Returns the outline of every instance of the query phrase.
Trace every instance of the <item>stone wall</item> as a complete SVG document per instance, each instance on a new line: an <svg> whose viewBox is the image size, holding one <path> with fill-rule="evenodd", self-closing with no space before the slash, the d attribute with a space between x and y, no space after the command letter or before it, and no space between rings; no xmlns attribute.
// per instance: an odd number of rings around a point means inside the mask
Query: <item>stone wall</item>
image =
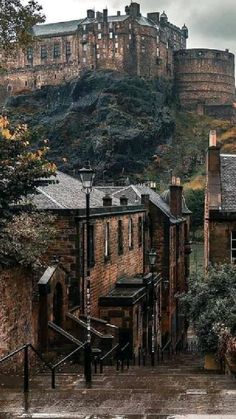
<svg viewBox="0 0 236 419"><path fill-rule="evenodd" d="M226 50L226 51L203 49L191 49L174 52L174 69L176 88L179 95L181 104L185 107L195 110L199 102L205 104L223 104L232 101L235 95L234 55Z"/></svg>
<svg viewBox="0 0 236 419"><path fill-rule="evenodd" d="M27 343L37 344L37 316L36 303L33 308L33 282L32 273L28 270L21 268L16 268L11 270L3 270L0 274L0 357L9 352L14 350Z"/></svg>

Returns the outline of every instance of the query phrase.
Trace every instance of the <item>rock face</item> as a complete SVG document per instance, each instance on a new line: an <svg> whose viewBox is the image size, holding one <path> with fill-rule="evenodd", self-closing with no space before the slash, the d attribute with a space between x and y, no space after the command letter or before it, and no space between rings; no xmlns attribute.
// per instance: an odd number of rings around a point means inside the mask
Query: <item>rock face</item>
<svg viewBox="0 0 236 419"><path fill-rule="evenodd" d="M168 143L174 131L174 121L169 108L172 91L169 82L161 80L146 80L136 77L125 76L113 71L87 72L81 78L60 86L47 86L35 92L29 92L8 98L5 108L11 119L27 123L33 133L34 145L38 145L42 139L49 138L50 156L57 164L60 169L72 173L88 159L96 169L98 178L112 179L120 180L129 176L133 181L143 178L146 167L150 164L159 146Z"/></svg>

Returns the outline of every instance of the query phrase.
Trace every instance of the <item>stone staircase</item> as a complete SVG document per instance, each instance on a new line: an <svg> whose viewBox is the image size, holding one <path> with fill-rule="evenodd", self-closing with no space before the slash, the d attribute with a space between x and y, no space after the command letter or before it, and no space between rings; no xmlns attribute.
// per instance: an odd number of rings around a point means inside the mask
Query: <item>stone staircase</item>
<svg viewBox="0 0 236 419"><path fill-rule="evenodd" d="M132 366L121 371L116 371L115 366L105 366L103 374L93 374L93 381L91 386L87 387L84 381L82 367L74 365L72 373L58 373L56 379L56 390L51 390L50 385L50 375L45 373L32 377L30 385L30 391L26 399L19 389L20 378L10 381L10 376L1 387L0 394L0 419L17 417L40 418L79 418L116 419L161 418L210 418L215 419L219 418L236 419L236 380L229 376L215 373L208 373L203 370L203 360L199 355L191 353L181 353L155 367L147 366Z"/></svg>

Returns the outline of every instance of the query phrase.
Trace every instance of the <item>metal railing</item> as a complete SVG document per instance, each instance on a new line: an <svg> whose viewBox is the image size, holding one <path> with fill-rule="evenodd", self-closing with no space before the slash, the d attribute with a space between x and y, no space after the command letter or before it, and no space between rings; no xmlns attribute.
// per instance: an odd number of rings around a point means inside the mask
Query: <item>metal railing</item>
<svg viewBox="0 0 236 419"><path fill-rule="evenodd" d="M86 344L82 344L74 350L69 354L61 360L55 364L50 367L51 369L51 386L54 390L56 387L55 381L56 377L56 369L60 366L70 358L74 355L78 353L81 349L84 349L84 345Z"/></svg>
<svg viewBox="0 0 236 419"><path fill-rule="evenodd" d="M100 358L99 363L100 361L100 373L103 373L103 368L105 359L106 360L111 359L114 357L114 353L117 363L117 371L119 368L118 362L119 362L117 355L118 350L119 346L119 344L117 344L107 352L104 356Z"/></svg>

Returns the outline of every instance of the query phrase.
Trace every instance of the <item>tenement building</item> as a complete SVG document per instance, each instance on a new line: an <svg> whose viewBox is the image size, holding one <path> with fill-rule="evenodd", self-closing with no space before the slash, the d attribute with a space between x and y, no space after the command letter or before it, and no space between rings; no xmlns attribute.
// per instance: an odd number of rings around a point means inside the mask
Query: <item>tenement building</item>
<svg viewBox="0 0 236 419"><path fill-rule="evenodd" d="M236 168L236 154L225 154L220 152L220 147L216 141L216 135L215 131L211 131L210 136L210 143L207 156L207 180L205 198L205 267L208 268L209 264L222 263L231 263L235 264L236 258Z"/></svg>
<svg viewBox="0 0 236 419"><path fill-rule="evenodd" d="M107 9L96 13L92 10L88 10L86 18L65 22L37 25L32 29L37 41L24 52L18 49L17 56L7 63L8 71L7 75L0 78L0 84L6 85L9 93L27 89L39 88L44 85L58 84L78 76L85 70L100 70L109 69L144 77L165 77L172 78L174 69L173 58L173 51L185 49L188 36L188 30L186 26L179 28L168 21L166 13L153 12L144 17L141 13L139 4L134 2L125 8L125 15L119 12L114 16L109 16Z"/></svg>

